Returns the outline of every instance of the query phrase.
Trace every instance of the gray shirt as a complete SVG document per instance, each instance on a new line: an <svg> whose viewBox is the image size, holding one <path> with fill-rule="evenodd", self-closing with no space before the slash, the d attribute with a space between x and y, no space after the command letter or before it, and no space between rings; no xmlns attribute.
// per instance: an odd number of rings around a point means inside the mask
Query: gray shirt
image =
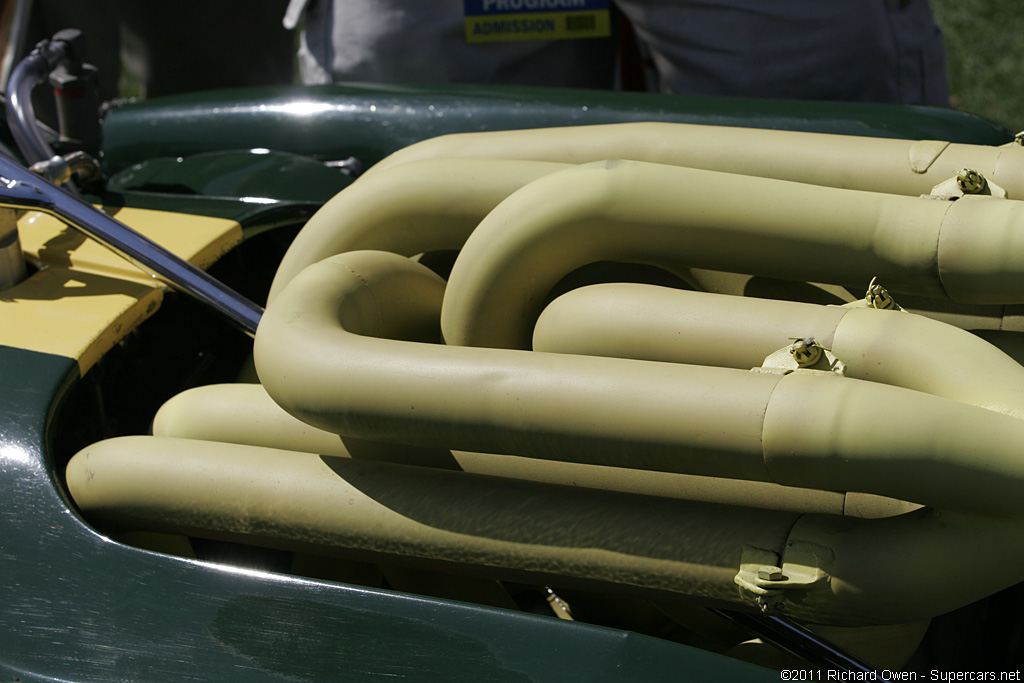
<svg viewBox="0 0 1024 683"><path fill-rule="evenodd" d="M646 88L666 93L887 102L949 106L942 37L925 0L615 0L613 37L569 40L466 43L462 0L291 0L285 24L293 28L303 19L300 62L304 83L347 81L465 82L609 88L621 82L621 65L631 61L642 66ZM632 52L634 59L623 59L624 47ZM623 33L631 31L635 40L623 40Z"/></svg>

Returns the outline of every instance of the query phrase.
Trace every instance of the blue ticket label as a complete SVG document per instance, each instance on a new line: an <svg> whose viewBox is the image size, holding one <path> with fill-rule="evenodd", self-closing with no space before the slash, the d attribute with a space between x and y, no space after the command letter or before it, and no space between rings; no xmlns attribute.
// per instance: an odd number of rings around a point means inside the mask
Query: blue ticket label
<svg viewBox="0 0 1024 683"><path fill-rule="evenodd" d="M611 31L609 0L464 0L466 41L471 43L509 41L591 38L608 37Z"/></svg>

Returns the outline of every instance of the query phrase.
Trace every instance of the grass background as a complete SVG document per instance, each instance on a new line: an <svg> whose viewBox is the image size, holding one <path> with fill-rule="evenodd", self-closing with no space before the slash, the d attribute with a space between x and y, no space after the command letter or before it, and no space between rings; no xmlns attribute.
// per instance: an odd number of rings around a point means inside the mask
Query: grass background
<svg viewBox="0 0 1024 683"><path fill-rule="evenodd" d="M943 30L953 107L993 120L1014 132L1024 130L1024 0L930 0L936 21Z"/></svg>

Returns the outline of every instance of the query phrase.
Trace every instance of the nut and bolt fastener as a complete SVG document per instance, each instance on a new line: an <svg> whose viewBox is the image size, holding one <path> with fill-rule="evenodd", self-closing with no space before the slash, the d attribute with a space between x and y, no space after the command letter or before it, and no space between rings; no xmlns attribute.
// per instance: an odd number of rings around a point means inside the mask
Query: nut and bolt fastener
<svg viewBox="0 0 1024 683"><path fill-rule="evenodd" d="M813 338L809 338L798 339L791 345L790 352L799 367L806 367L816 364L821 357L822 351L821 347L815 343Z"/></svg>
<svg viewBox="0 0 1024 683"><path fill-rule="evenodd" d="M773 566L764 566L759 568L757 575L758 579L769 581L780 581L784 579L783 573L781 568Z"/></svg>
<svg viewBox="0 0 1024 683"><path fill-rule="evenodd" d="M979 194L985 191L988 186L987 181L984 176L974 169L964 168L957 173L956 178L957 185L964 194Z"/></svg>
<svg viewBox="0 0 1024 683"><path fill-rule="evenodd" d="M868 305L873 308L884 309L890 309L895 308L895 302L885 287L877 283L877 278L872 278L866 293L865 298Z"/></svg>

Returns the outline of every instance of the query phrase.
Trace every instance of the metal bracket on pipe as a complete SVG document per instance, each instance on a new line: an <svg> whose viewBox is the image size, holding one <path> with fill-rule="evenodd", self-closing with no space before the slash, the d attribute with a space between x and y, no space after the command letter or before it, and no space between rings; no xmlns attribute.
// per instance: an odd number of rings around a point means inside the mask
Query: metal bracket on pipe
<svg viewBox="0 0 1024 683"><path fill-rule="evenodd" d="M885 287L879 283L877 277L873 277L868 286L863 301L867 307L886 310L904 310L895 301Z"/></svg>
<svg viewBox="0 0 1024 683"><path fill-rule="evenodd" d="M952 177L934 186L930 194L921 196L925 198L953 201L969 195L982 195L1005 199L1007 195L1005 189L987 179L984 175L973 169L965 168Z"/></svg>
<svg viewBox="0 0 1024 683"><path fill-rule="evenodd" d="M778 554L770 550L747 546L743 549L739 571L734 578L743 599L756 605L762 612L769 613L781 610L787 591L806 591L828 582L830 576L822 567L831 557L831 551L818 545L802 542L795 542L787 546L786 561L782 563Z"/></svg>
<svg viewBox="0 0 1024 683"><path fill-rule="evenodd" d="M782 375L797 371L822 371L839 375L845 377L847 366L829 350L823 347L812 338L793 338L793 343L774 352L766 357L761 367L752 368L752 371L767 374L777 374Z"/></svg>
<svg viewBox="0 0 1024 683"><path fill-rule="evenodd" d="M52 215L68 223L122 256L144 271L165 283L192 296L222 314L248 334L254 335L262 313L262 309L206 273L112 217L100 211L84 200L23 167L11 159L0 154L0 207L36 210Z"/></svg>

